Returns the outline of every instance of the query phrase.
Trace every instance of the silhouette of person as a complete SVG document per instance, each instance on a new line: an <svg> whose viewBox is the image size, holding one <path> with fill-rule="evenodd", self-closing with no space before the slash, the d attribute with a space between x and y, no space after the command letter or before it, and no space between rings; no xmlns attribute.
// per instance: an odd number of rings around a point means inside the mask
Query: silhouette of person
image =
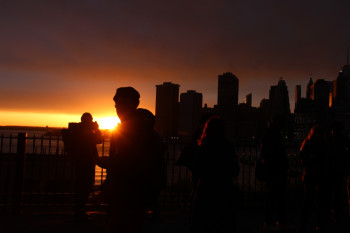
<svg viewBox="0 0 350 233"><path fill-rule="evenodd" d="M283 227L286 223L286 186L288 165L287 154L285 148L285 143L281 131L282 125L284 118L277 114L271 117L268 128L264 134L261 141L261 158L266 170L266 182L265 205L265 220L264 227L268 228L277 226L278 227Z"/></svg>
<svg viewBox="0 0 350 233"><path fill-rule="evenodd" d="M204 127L211 115L207 114L206 114L201 117L199 126L196 129L191 140L182 150L176 162L177 167L178 166L182 166L187 167L192 173L195 157L195 155L198 149L198 141L201 137L203 132ZM193 186L196 182L197 181L193 180L194 177L192 176L192 184Z"/></svg>
<svg viewBox="0 0 350 233"><path fill-rule="evenodd" d="M148 195L148 197L145 197L145 206L151 214L152 219L160 218L160 210L158 201L161 191L165 188L166 182L166 172L165 168L164 152L159 134L154 130L155 122L155 116L149 110L141 108L137 108L137 115L138 119L137 123L137 127L141 134L144 141L144 145L146 149L144 155L146 159L144 165L149 168L148 179L148 184L144 184L145 188L149 187L148 192L144 192L144 195Z"/></svg>
<svg viewBox="0 0 350 233"><path fill-rule="evenodd" d="M207 114L203 116L202 116L199 122L199 125L195 130L193 134L192 138L189 142L183 149L180 154L178 160L176 161L176 165L180 166L184 166L188 168L192 172L192 168L196 151L197 151L198 145L198 141L202 135L204 127L207 121L210 117L212 115Z"/></svg>
<svg viewBox="0 0 350 233"><path fill-rule="evenodd" d="M75 190L76 194L74 199L75 205L74 209L75 219L78 221L84 221L90 219L86 212L86 204L91 191L92 191L95 178L95 167L98 157L98 153L96 145L102 143L102 135L97 122L93 122L93 118L91 114L86 112L81 117L81 122L70 126L68 130L69 132L68 152L71 157L72 164L74 169L75 179Z"/></svg>
<svg viewBox="0 0 350 233"><path fill-rule="evenodd" d="M309 215L315 200L318 208L315 230L319 232L320 226L324 221L325 215L328 209L328 204L329 190L327 190L328 183L329 181L327 165L328 163L327 159L329 152L324 129L318 125L314 125L309 134L303 142L300 150L301 152L301 160L304 171L302 179L304 186L304 201L301 224L301 230L306 231Z"/></svg>
<svg viewBox="0 0 350 233"><path fill-rule="evenodd" d="M330 157L329 162L330 166L329 175L330 180L329 184L330 184L329 190L331 190L332 197L332 201L334 212L333 220L337 223L343 222L348 206L347 181L349 173L350 156L349 155L349 141L344 132L344 127L342 123L338 122L332 122L330 129L330 135L329 139L330 147Z"/></svg>
<svg viewBox="0 0 350 233"><path fill-rule="evenodd" d="M112 136L109 155L110 161L107 172L107 177L109 188L110 219L108 229L109 232L114 232L133 233L142 231L145 215L145 209L155 202L162 188L163 183L162 174L161 143L160 138L153 129L154 123L154 115L147 110L143 109L138 109L140 95L133 87L122 87L117 89L114 99L117 114L122 123Z"/></svg>
<svg viewBox="0 0 350 233"><path fill-rule="evenodd" d="M209 232L233 232L235 229L235 192L233 182L233 178L237 176L239 171L239 167L234 148L227 140L225 136L225 129L223 120L216 116L210 118L206 123L201 137L198 141L199 146L196 154L193 166L193 175L196 181L194 195L191 231L196 233Z"/></svg>

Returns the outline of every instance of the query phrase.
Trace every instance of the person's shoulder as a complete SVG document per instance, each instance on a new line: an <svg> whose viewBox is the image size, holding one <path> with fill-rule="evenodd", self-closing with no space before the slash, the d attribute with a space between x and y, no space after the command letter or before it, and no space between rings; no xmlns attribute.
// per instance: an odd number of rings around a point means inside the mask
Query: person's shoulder
<svg viewBox="0 0 350 233"><path fill-rule="evenodd" d="M121 137L121 133L122 135L120 128L117 129L112 131L110 135L110 139L111 141L115 140L120 137Z"/></svg>

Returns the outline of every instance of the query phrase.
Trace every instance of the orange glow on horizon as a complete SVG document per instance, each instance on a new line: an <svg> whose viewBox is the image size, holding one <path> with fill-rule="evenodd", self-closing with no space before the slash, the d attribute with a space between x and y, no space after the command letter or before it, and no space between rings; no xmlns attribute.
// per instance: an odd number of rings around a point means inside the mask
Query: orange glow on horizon
<svg viewBox="0 0 350 233"><path fill-rule="evenodd" d="M73 114L49 113L32 112L10 111L0 111L0 126L31 126L46 127L44 126L53 127L68 127L68 122L79 122L81 115Z"/></svg>
<svg viewBox="0 0 350 233"><path fill-rule="evenodd" d="M67 128L69 122L80 122L81 114L73 114L51 113L25 112L9 111L0 111L0 126L32 126L47 127L45 126L52 127L62 127ZM98 122L100 129L114 129L120 121L117 116L111 117L108 113L105 115L99 115L93 118L93 120Z"/></svg>

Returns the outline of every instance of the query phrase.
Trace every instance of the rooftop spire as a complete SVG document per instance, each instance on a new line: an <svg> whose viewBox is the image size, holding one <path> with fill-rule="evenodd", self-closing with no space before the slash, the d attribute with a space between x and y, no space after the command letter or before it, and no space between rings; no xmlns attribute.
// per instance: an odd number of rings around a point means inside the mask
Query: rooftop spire
<svg viewBox="0 0 350 233"><path fill-rule="evenodd" d="M310 74L309 85L312 85L313 84L312 75L313 74Z"/></svg>

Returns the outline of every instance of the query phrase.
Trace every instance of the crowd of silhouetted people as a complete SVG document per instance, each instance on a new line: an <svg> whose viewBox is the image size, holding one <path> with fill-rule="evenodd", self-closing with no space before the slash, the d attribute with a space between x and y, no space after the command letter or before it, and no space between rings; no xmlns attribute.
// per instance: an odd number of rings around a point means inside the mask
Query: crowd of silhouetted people
<svg viewBox="0 0 350 233"><path fill-rule="evenodd" d="M95 173L95 164L107 170L107 177L102 185L100 197L108 204L108 232L136 233L142 231L145 220L145 211L150 208L157 209L158 198L166 184L166 172L161 139L154 129L155 117L149 110L138 108L140 95L133 87L122 87L117 89L114 99L116 111L121 123L111 136L109 157L98 157L96 145L102 142L102 136L97 123L93 119L91 113L84 113L79 124L71 125L63 134L66 148L71 156L76 178L75 217L77 221L89 220L85 205L92 190ZM239 163L233 146L225 136L225 123L219 116L204 116L192 140L182 151L176 164L180 166L185 166L191 171L193 187L190 232L195 233L236 232L237 192L232 180L239 175ZM328 221L339 223L345 220L348 208L348 185L350 161L349 150L349 139L344 133L344 127L339 123L334 123L327 130L318 125L314 126L300 148L303 171L304 199L303 208L300 214L301 221L300 231L307 231L307 225L313 225L316 231L322 230L322 225ZM277 228L281 230L288 228L286 203L288 163L285 140L281 133L282 119L277 115L272 117L269 126L261 140L261 164L263 168L263 178L259 178L265 182L265 217L262 229L268 231ZM314 210L313 205L317 205L317 221L311 222L310 215Z"/></svg>

